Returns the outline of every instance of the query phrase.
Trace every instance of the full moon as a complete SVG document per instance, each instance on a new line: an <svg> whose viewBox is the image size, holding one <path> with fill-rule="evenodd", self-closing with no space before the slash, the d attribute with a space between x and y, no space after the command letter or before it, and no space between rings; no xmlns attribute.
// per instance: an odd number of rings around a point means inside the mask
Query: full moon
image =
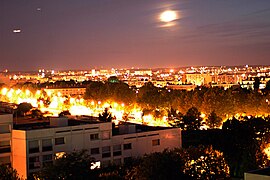
<svg viewBox="0 0 270 180"><path fill-rule="evenodd" d="M171 10L167 10L161 13L159 19L160 17L160 21L167 23L175 20L178 19L178 13L175 11Z"/></svg>

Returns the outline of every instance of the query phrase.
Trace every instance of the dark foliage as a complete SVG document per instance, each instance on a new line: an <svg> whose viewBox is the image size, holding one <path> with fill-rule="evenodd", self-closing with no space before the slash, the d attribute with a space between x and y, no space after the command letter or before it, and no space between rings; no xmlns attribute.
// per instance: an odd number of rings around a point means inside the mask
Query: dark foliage
<svg viewBox="0 0 270 180"><path fill-rule="evenodd" d="M98 119L103 122L111 122L112 120L112 116L108 109L109 108L105 108L104 112L101 114L100 113Z"/></svg>
<svg viewBox="0 0 270 180"><path fill-rule="evenodd" d="M75 151L70 153L65 154L63 157L56 159L52 165L45 166L40 172L35 175L35 177L40 179L41 180L56 180L60 179L67 180L72 180L77 179L75 180L93 179L97 179L98 175L96 170L92 170L90 169L91 165L94 161L94 159L90 157L87 150L83 150L79 151Z"/></svg>
<svg viewBox="0 0 270 180"><path fill-rule="evenodd" d="M0 179L3 180L21 180L21 179L18 174L17 171L8 165L2 164L0 162Z"/></svg>

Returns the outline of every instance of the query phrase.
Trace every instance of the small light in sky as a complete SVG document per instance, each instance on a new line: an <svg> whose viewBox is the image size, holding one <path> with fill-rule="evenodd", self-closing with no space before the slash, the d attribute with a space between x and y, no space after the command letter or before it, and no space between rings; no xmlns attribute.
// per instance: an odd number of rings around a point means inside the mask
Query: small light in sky
<svg viewBox="0 0 270 180"><path fill-rule="evenodd" d="M21 33L21 29L13 29L13 33Z"/></svg>
<svg viewBox="0 0 270 180"><path fill-rule="evenodd" d="M38 6L37 11L41 11L41 8L39 7Z"/></svg>

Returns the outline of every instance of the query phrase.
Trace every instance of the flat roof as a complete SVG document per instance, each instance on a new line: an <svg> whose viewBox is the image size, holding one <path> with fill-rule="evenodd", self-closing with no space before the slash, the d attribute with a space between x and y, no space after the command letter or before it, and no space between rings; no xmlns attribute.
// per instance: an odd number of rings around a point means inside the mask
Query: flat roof
<svg viewBox="0 0 270 180"><path fill-rule="evenodd" d="M70 86L56 87L52 87L54 86L50 87L50 86L44 88L40 88L45 90L47 89L49 90L62 89L86 89L86 86L82 85L78 86Z"/></svg>
<svg viewBox="0 0 270 180"><path fill-rule="evenodd" d="M113 128L112 133L113 136L121 135L126 134L131 134L145 132L157 131L161 130L172 129L176 129L176 127L168 127L154 126L150 126L139 124L132 123L126 122L124 123ZM123 126L127 125L127 129L123 131L121 131L120 127L121 125ZM132 126L134 126L134 128L135 129L131 130L128 128Z"/></svg>
<svg viewBox="0 0 270 180"><path fill-rule="evenodd" d="M0 115L4 115L11 114L13 113L5 112L0 112Z"/></svg>
<svg viewBox="0 0 270 180"><path fill-rule="evenodd" d="M68 121L68 125L66 126L52 126L51 127L49 118L47 119L40 120L34 119L27 119L26 121L18 123L16 123L16 120L14 120L15 124L13 125L13 129L16 130L30 130L43 129L54 128L63 127L67 127L83 125L91 124L95 124L106 123L104 122L98 121L97 118L87 119L67 119Z"/></svg>
<svg viewBox="0 0 270 180"><path fill-rule="evenodd" d="M265 168L256 170L250 171L247 173L254 174L263 175L270 176L270 167Z"/></svg>

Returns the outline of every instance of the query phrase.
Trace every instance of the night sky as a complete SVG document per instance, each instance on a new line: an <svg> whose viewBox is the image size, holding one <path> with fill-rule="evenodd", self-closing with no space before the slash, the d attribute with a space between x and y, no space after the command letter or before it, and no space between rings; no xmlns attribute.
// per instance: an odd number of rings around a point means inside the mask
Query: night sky
<svg viewBox="0 0 270 180"><path fill-rule="evenodd" d="M167 67L221 65L257 65L270 65L270 0L0 0L0 70L37 70L41 68L61 70L74 69L109 68L146 68ZM178 14L178 18L168 24L159 20L160 13L170 9Z"/></svg>

